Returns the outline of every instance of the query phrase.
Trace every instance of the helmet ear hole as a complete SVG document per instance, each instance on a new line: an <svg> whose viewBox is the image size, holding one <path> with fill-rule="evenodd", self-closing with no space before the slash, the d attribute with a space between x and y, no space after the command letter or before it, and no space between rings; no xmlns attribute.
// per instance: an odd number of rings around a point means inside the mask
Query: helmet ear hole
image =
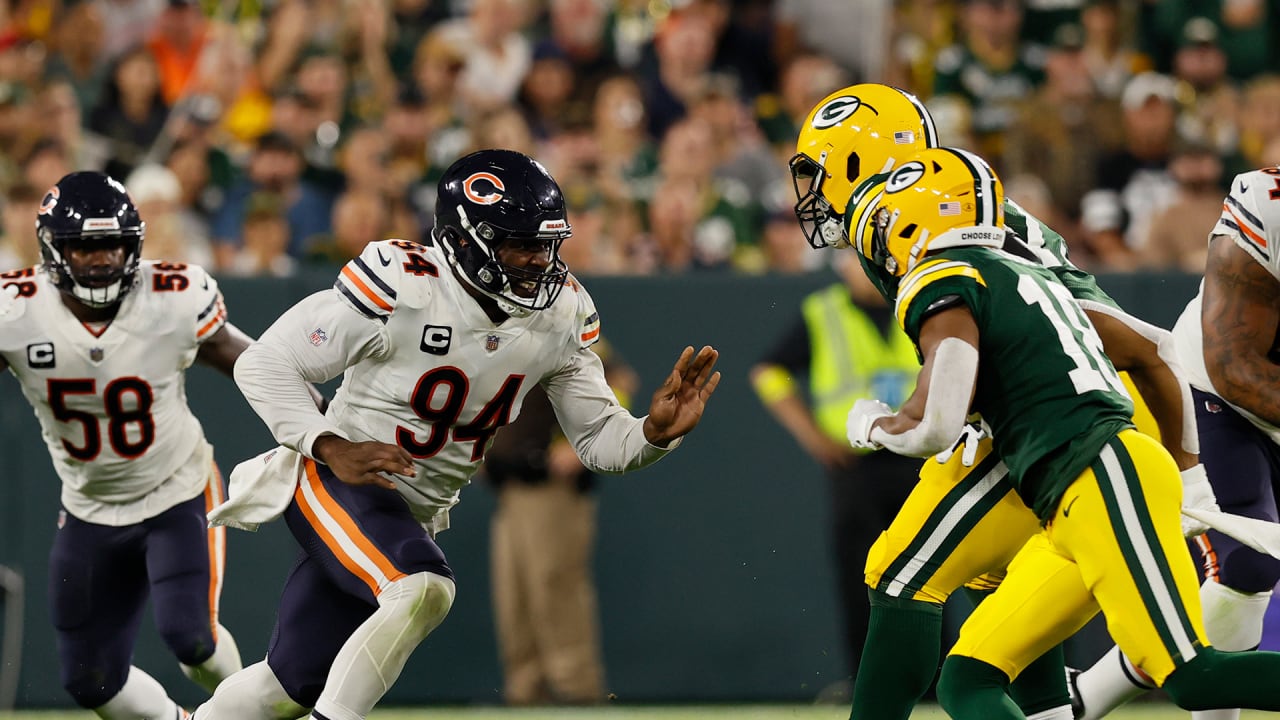
<svg viewBox="0 0 1280 720"><path fill-rule="evenodd" d="M847 165L846 173L849 183L856 184L860 177L860 160L859 156L856 152L850 154Z"/></svg>
<svg viewBox="0 0 1280 720"><path fill-rule="evenodd" d="M919 226L915 223L910 223L903 228L899 233L899 237L906 239L910 239L916 232Z"/></svg>

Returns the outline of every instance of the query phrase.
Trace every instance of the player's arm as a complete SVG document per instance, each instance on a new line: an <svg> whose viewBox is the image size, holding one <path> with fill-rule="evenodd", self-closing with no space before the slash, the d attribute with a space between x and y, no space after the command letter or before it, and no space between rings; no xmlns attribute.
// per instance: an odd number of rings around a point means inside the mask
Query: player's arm
<svg viewBox="0 0 1280 720"><path fill-rule="evenodd" d="M805 371L809 363L810 341L806 324L801 316L792 331L784 335L779 344L750 370L750 381L760 401L775 420L784 427L804 450L824 467L838 467L853 464L857 457L850 448L833 440L820 430L794 376Z"/></svg>
<svg viewBox="0 0 1280 720"><path fill-rule="evenodd" d="M379 473L413 475L412 458L400 446L378 442L351 442L344 431L311 403L308 383L329 381L367 357L381 357L390 351L384 325L395 308L399 283L400 263L381 263L379 253L391 257L395 249L382 241L368 245L360 257L347 264L332 289L313 294L288 310L252 345L241 354L235 366L235 379L246 398L281 444L328 465L341 480L353 484L377 484L388 488L395 485Z"/></svg>
<svg viewBox="0 0 1280 720"><path fill-rule="evenodd" d="M230 323L226 323L210 337L200 345L197 355L197 360L206 365L210 366L229 377L233 376L235 363L240 354L252 344L253 339Z"/></svg>
<svg viewBox="0 0 1280 720"><path fill-rule="evenodd" d="M1223 399L1256 415L1268 423L1280 425L1280 366L1267 357L1275 344L1280 323L1280 282L1258 261L1227 235L1215 235L1210 242L1204 282L1201 321L1206 369L1214 388Z"/></svg>
<svg viewBox="0 0 1280 720"><path fill-rule="evenodd" d="M1102 303L1080 300L1079 304L1085 311L1102 341L1104 351L1118 370L1128 372L1134 384L1151 411L1159 429L1162 441L1182 471L1198 465L1198 440L1191 392L1176 360L1171 333Z"/></svg>
<svg viewBox="0 0 1280 720"><path fill-rule="evenodd" d="M914 392L898 412L879 417L872 422L867 436L871 442L899 454L917 457L929 457L950 448L962 432L977 384L979 329L970 310L958 297L948 296L933 303L939 309L928 316L920 326L918 345L924 360Z"/></svg>

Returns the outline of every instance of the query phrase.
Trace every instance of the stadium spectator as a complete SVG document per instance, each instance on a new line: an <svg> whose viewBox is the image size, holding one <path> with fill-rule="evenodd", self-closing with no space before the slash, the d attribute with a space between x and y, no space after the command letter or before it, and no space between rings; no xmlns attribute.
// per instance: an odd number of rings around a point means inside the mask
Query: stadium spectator
<svg viewBox="0 0 1280 720"><path fill-rule="evenodd" d="M0 272L34 266L40 262L40 252L34 224L30 219L35 216L45 191L23 182L12 185L4 194L1 218L4 227L0 227Z"/></svg>
<svg viewBox="0 0 1280 720"><path fill-rule="evenodd" d="M535 56L551 54L561 58L568 64L576 87L575 100L586 100L592 97L600 83L621 69L613 54L610 39L607 34L609 27L609 3L604 0L549 0L548 5L548 36L533 49Z"/></svg>
<svg viewBox="0 0 1280 720"><path fill-rule="evenodd" d="M1139 259L1142 266L1159 270L1178 270L1194 274L1203 274L1208 251L1206 228L1212 228L1222 213L1222 197L1223 163L1213 148L1204 144L1187 143L1179 147L1174 153L1169 165L1169 173L1177 184L1176 195L1169 205L1156 213L1151 221L1147 239L1142 248Z"/></svg>
<svg viewBox="0 0 1280 720"><path fill-rule="evenodd" d="M1004 136L1015 118L1017 103L1029 96L1035 87L1043 81L1043 55L1021 42L1019 34L1022 18L1022 8L1019 0L963 0L960 16L961 40L938 54L935 68L934 97L930 102L930 108L945 116L968 116L968 128L978 146L972 148L999 168L1004 153ZM960 105L960 110L948 110L945 105Z"/></svg>
<svg viewBox="0 0 1280 720"><path fill-rule="evenodd" d="M167 0L84 0L99 5L101 18L103 23L102 32L103 44L99 60L104 63L110 63L124 54L143 44L150 33L156 20L163 11Z"/></svg>
<svg viewBox="0 0 1280 720"><path fill-rule="evenodd" d="M1239 138L1236 151L1226 157L1225 177L1230 177L1271 164L1269 160L1263 157L1264 149L1271 143L1280 138L1280 75L1261 75L1245 85L1242 95L1242 102L1238 112L1238 128Z"/></svg>
<svg viewBox="0 0 1280 720"><path fill-rule="evenodd" d="M532 50L529 43L521 33L520 23L524 20L526 0L471 0L469 13L466 17L448 21L440 25L438 30L454 47L467 48L458 87L470 113L483 112L514 101L521 83L531 64Z"/></svg>
<svg viewBox="0 0 1280 720"><path fill-rule="evenodd" d="M661 139L672 125L685 116L688 104L693 101L704 86L706 74L710 71L715 51L714 29L709 19L698 13L681 12L670 15L661 26L646 51L646 59L640 71L640 82L644 91L649 133L654 138Z"/></svg>
<svg viewBox="0 0 1280 720"><path fill-rule="evenodd" d="M758 122L767 140L772 146L778 160L785 163L795 151L795 138L805 117L820 100L841 87L850 84L842 70L830 59L820 55L807 53L796 56L781 70L779 91L775 94L763 96L757 99L755 106Z"/></svg>
<svg viewBox="0 0 1280 720"><path fill-rule="evenodd" d="M1175 138L1176 84L1172 78L1155 73L1145 73L1132 78L1122 97L1124 146L1117 151L1101 158L1096 167L1094 188L1084 195L1081 205L1081 221L1088 245L1104 270L1132 270L1147 238L1151 219L1155 213L1173 202L1176 186L1168 171L1168 165Z"/></svg>
<svg viewBox="0 0 1280 720"><path fill-rule="evenodd" d="M142 257L149 259L209 266L213 258L207 230L199 225L188 223L182 203L182 186L176 174L162 164L144 164L135 169L125 181L126 189L146 221L146 239Z"/></svg>
<svg viewBox="0 0 1280 720"><path fill-rule="evenodd" d="M1237 141L1237 114L1240 98L1234 84L1226 74L1227 60L1225 52L1219 45L1219 33L1215 24L1207 18L1198 17L1190 19L1184 27L1173 63L1174 76L1179 82L1180 110L1177 125L1179 138L1198 143L1208 143L1218 154L1226 154L1235 148Z"/></svg>
<svg viewBox="0 0 1280 720"><path fill-rule="evenodd" d="M1083 195L1094 187L1096 168L1101 156L1117 150L1122 142L1118 102L1099 97L1085 65L1082 31L1076 25L1064 25L1056 32L1054 45L1046 51L1045 83L1019 107L1018 119L1008 130L1004 163L1005 175L1011 178L1029 174L1042 180L1050 195L1052 207L1070 209L1070 213L1062 213L1074 226ZM1008 191L1009 196L1022 202L1024 196ZM1063 233L1066 227L1057 223L1049 224Z"/></svg>
<svg viewBox="0 0 1280 720"><path fill-rule="evenodd" d="M285 204L290 233L287 253L296 257L305 252L307 238L329 232L333 197L330 192L302 178L303 159L296 145L283 134L272 132L259 138L247 165L246 172L229 189L225 200L213 218L212 223L215 251L220 266L227 265L243 243L241 229L249 198L257 192L265 191L279 196Z"/></svg>
<svg viewBox="0 0 1280 720"><path fill-rule="evenodd" d="M98 104L89 115L87 128L105 141L107 149L106 173L118 179L124 179L134 167L144 161L149 149L162 132L168 113L168 107L161 94L160 80L154 58L145 47L140 46L126 52L119 58L111 72L110 79Z"/></svg>
<svg viewBox="0 0 1280 720"><path fill-rule="evenodd" d="M388 217L387 202L383 195L366 190L351 189L339 196L333 207L330 234L312 237L308 241L307 257L330 266L343 264L359 256L367 244L387 237Z"/></svg>
<svg viewBox="0 0 1280 720"><path fill-rule="evenodd" d="M172 105L178 101L195 75L210 31L209 25L196 0L167 0L166 6L157 19L146 45L155 60L160 80L161 94L166 104Z"/></svg>
<svg viewBox="0 0 1280 720"><path fill-rule="evenodd" d="M73 86L80 108L95 108L108 79L109 65L103 61L105 39L104 28L103 7L113 4L109 1L105 3L93 2L78 2L68 8L53 30L53 47L46 64L45 77L47 81L64 80Z"/></svg>
<svg viewBox="0 0 1280 720"><path fill-rule="evenodd" d="M1135 49L1124 33L1121 25L1120 0L1086 0L1080 14L1085 36L1084 58L1090 76L1098 92L1102 97L1118 101L1128 80L1134 75L1152 69L1150 59Z"/></svg>
<svg viewBox="0 0 1280 720"><path fill-rule="evenodd" d="M282 198L271 192L257 192L250 196L246 204L243 226L243 242L223 269L225 273L235 276L261 276L281 278L293 275L297 270L298 262L288 254L290 232L286 214L286 206Z"/></svg>
<svg viewBox="0 0 1280 720"><path fill-rule="evenodd" d="M885 76L885 58L890 54L886 39L891 36L892 16L896 3L885 3L878 0L848 0L844 2L828 2L824 0L778 0L774 5L773 57L777 67L783 68L804 52L820 54L832 60L857 82L878 82Z"/></svg>

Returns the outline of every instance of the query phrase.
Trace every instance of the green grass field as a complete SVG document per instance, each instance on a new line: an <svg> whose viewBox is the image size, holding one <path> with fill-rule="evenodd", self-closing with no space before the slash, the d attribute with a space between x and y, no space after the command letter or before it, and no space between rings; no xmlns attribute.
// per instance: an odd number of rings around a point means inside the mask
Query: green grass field
<svg viewBox="0 0 1280 720"><path fill-rule="evenodd" d="M448 707L380 710L371 715L372 720L730 720L845 720L848 716L848 708L835 706L757 705L735 706L717 705L713 706L573 708L537 709L471 708ZM1108 717L1118 720L1187 720L1191 715L1170 705L1158 703L1147 703L1119 711ZM50 711L46 712L29 711L13 713L0 713L0 720L85 720L94 716L87 712ZM944 720L945 716L936 706L921 707L913 716L913 720ZM1246 712L1241 715L1242 720L1260 720L1279 716L1271 713Z"/></svg>

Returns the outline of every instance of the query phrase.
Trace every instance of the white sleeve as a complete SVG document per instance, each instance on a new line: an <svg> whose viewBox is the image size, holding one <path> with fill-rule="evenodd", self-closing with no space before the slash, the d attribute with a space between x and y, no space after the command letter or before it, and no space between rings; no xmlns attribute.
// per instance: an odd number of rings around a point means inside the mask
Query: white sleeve
<svg viewBox="0 0 1280 720"><path fill-rule="evenodd" d="M1280 188L1280 171L1276 167L1240 173L1233 180L1228 193L1224 199L1223 211L1208 237L1221 234L1231 237L1237 245L1248 253L1275 277L1280 280L1280 256L1276 249L1280 242L1280 209L1272 199L1271 193Z"/></svg>
<svg viewBox="0 0 1280 720"><path fill-rule="evenodd" d="M620 405L606 380L601 360L592 350L583 348L574 353L562 369L544 380L543 384L554 408L562 430L573 446L585 466L594 471L605 473L621 473L643 468L659 460L681 443L679 438L666 448L660 448L647 442L643 432L644 418L637 418Z"/></svg>
<svg viewBox="0 0 1280 720"><path fill-rule="evenodd" d="M869 435L871 440L896 454L914 457L929 457L944 451L954 445L964 428L978 371L979 357L978 350L964 340L949 336L939 343L934 353L927 396L921 422L900 434L891 434L880 427L874 428Z"/></svg>
<svg viewBox="0 0 1280 720"><path fill-rule="evenodd" d="M235 380L251 406L267 425L279 443L314 459L311 445L322 434L346 435L316 408L307 382L327 382L366 357L377 356L384 352L387 345L383 322L359 313L334 290L326 290L307 297L287 311L252 345L239 357L234 370Z"/></svg>
<svg viewBox="0 0 1280 720"><path fill-rule="evenodd" d="M1194 403L1190 386L1178 358L1173 334L1169 331L1150 324L1127 313L1105 304L1087 300L1077 300L1077 304L1084 310L1095 312L1115 318L1157 346L1157 354L1177 380L1181 391L1182 416L1182 449L1189 454L1199 455L1198 429Z"/></svg>
<svg viewBox="0 0 1280 720"><path fill-rule="evenodd" d="M191 285L191 291L197 311L195 322L195 335L197 343L202 343L215 335L227 322L227 312L222 294L215 279L199 266L191 265L186 267L186 277L178 276ZM156 270L157 275L164 275L163 271Z"/></svg>

